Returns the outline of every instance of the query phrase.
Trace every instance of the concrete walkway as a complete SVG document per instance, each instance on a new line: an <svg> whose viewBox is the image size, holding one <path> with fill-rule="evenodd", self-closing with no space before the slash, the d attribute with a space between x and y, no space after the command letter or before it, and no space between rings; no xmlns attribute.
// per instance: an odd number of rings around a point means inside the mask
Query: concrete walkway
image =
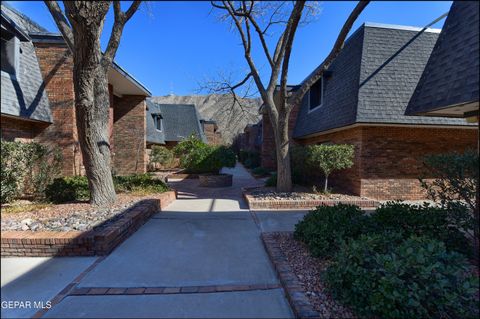
<svg viewBox="0 0 480 319"><path fill-rule="evenodd" d="M198 187L198 180L170 181L171 186L178 190L179 198L164 211L158 213L133 235L86 274L76 288L80 290L95 291L96 295L69 295L46 313L45 317L89 318L94 317L160 317L189 318L193 317L242 318L289 318L293 315L274 271L269 261L259 236L261 231L293 230L293 226L304 214L297 213L250 212L242 198L241 187L261 185L261 181L255 180L242 166L238 165L233 169L224 170L234 175L234 183L232 187L218 189ZM119 291L118 295L106 294L108 289Z"/></svg>

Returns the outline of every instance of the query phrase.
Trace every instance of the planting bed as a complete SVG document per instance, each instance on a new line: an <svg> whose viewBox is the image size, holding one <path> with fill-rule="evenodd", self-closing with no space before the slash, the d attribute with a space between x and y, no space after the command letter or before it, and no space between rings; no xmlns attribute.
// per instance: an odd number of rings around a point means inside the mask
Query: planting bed
<svg viewBox="0 0 480 319"><path fill-rule="evenodd" d="M176 196L174 190L150 196L132 198L119 195L119 202L112 208L105 210L96 209L87 203L55 205L41 211L15 214L2 214L1 256L68 256L103 255L110 253L119 244L131 235L155 213L175 200Z"/></svg>
<svg viewBox="0 0 480 319"><path fill-rule="evenodd" d="M262 233L262 239L272 262L286 291L288 299L297 317L304 318L355 318L355 316L350 310L334 300L327 291L321 279L321 273L326 269L327 264L319 258L312 258L304 244L295 240L292 232L276 232L274 233Z"/></svg>
<svg viewBox="0 0 480 319"><path fill-rule="evenodd" d="M258 187L254 188L246 188L243 190L243 194L251 210L256 210L283 209L292 210L299 209L303 210L312 209L321 205L332 206L339 203L356 205L362 208L374 208L380 204L376 201L368 198L357 196L342 194L326 194L306 192L305 189L299 189L292 192L276 192L274 188L268 187Z"/></svg>

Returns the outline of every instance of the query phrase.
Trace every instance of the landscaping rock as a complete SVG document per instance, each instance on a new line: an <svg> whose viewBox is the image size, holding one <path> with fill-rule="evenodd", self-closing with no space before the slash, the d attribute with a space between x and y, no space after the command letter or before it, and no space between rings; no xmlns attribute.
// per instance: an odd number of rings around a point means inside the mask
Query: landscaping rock
<svg viewBox="0 0 480 319"><path fill-rule="evenodd" d="M370 200L369 198L351 195L334 193L328 194L308 192L304 191L282 192L278 192L271 188L260 188L254 189L247 193L257 200L264 200L268 201L273 200L337 200L339 201L344 200L348 200L352 201L357 200Z"/></svg>
<svg viewBox="0 0 480 319"><path fill-rule="evenodd" d="M327 290L321 278L321 275L328 265L328 262L319 258L312 257L304 244L295 240L292 233L279 233L275 235L275 239L286 258L288 263L304 288L305 294L308 298L310 302L319 313L321 318L354 318L356 317L350 310L334 300Z"/></svg>
<svg viewBox="0 0 480 319"><path fill-rule="evenodd" d="M41 210L27 212L6 214L2 213L1 218L1 231L7 231L86 231L94 229L100 229L105 227L119 219L131 205L140 200L147 198L155 198L156 194L144 196L135 196L127 194L118 194L117 198L117 202L114 206L104 209L100 209L87 203L72 203L55 205Z"/></svg>

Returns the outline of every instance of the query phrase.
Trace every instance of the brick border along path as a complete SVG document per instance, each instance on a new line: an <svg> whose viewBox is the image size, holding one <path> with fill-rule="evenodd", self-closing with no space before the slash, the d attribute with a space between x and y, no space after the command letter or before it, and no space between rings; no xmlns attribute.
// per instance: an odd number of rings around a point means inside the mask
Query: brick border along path
<svg viewBox="0 0 480 319"><path fill-rule="evenodd" d="M250 285L219 285L197 286L169 287L121 287L123 288L116 287L112 288L106 287L86 287L76 288L67 294L69 295L79 296L82 295L137 295L160 294L175 294L198 293L209 293L226 292L243 291L262 290L266 290L282 288L281 284L254 284Z"/></svg>
<svg viewBox="0 0 480 319"><path fill-rule="evenodd" d="M319 318L320 314L316 311L315 311L313 306L308 299L301 284L288 263L285 256L281 250L277 242L275 241L274 236L281 232L265 232L260 235L267 252L287 295L287 298L294 313L297 318Z"/></svg>

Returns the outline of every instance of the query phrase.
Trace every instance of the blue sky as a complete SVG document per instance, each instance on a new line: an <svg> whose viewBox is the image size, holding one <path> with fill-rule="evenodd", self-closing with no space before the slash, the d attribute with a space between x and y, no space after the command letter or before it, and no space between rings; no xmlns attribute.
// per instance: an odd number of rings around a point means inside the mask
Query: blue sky
<svg viewBox="0 0 480 319"><path fill-rule="evenodd" d="M219 72L232 72L240 77L247 69L239 39L236 33L230 30L227 24L219 22L215 13L211 13L210 2L162 2L148 1L126 25L116 59L119 64L148 88L155 95L165 95L171 93L178 95L196 94L203 79L216 77ZM315 67L319 65L331 49L340 29L357 2L342 2L326 1L320 3L321 11L315 21L299 29L295 39L290 65L289 84L300 83ZM450 9L451 1L401 2L372 1L354 25L353 32L364 22L407 25L423 27ZM11 5L50 31L57 31L55 24L42 1L8 1ZM101 43L106 46L114 15L110 12L107 18ZM267 68L259 46L252 53L259 67ZM444 19L432 27L441 28L444 23ZM125 11L130 3L122 3L122 7Z"/></svg>

